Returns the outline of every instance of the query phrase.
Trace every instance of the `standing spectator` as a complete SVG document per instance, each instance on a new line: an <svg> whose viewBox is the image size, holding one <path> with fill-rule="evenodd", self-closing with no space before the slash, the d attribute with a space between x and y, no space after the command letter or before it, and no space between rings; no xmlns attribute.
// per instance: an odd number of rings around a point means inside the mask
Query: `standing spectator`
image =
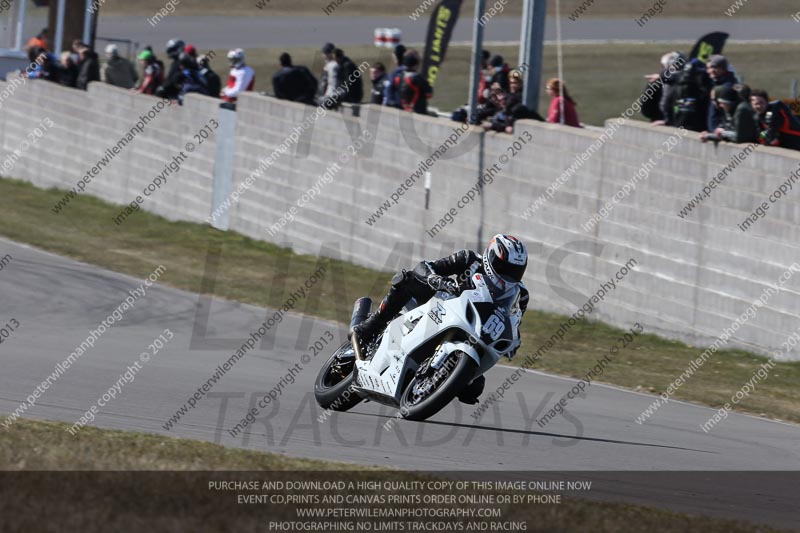
<svg viewBox="0 0 800 533"><path fill-rule="evenodd" d="M407 50L404 45L399 44L394 48L393 55L395 66L389 77L389 82L385 91L383 104L387 106L398 108L402 107L397 89L400 84L400 80L407 67L404 65L404 57Z"/></svg>
<svg viewBox="0 0 800 533"><path fill-rule="evenodd" d="M209 96L216 98L219 97L221 90L221 80L218 74L213 71L210 66L210 61L207 55L201 55L197 61L198 63L199 73L203 78L207 87Z"/></svg>
<svg viewBox="0 0 800 533"><path fill-rule="evenodd" d="M185 47L185 43L179 39L172 39L167 43L166 50L167 56L172 60L169 69L164 77L163 83L157 90L155 94L163 98L177 99L181 89L181 81L182 75L179 58Z"/></svg>
<svg viewBox="0 0 800 533"><path fill-rule="evenodd" d="M377 61L370 69L370 77L372 85L370 103L380 105L382 104L387 85L389 84L389 78L386 72L386 69L383 63Z"/></svg>
<svg viewBox="0 0 800 533"><path fill-rule="evenodd" d="M769 102L769 96L765 90L751 90L751 103L757 115L760 127L759 143L770 146L777 146L796 150L800 150L800 121L791 112L790 108L780 100Z"/></svg>
<svg viewBox="0 0 800 533"><path fill-rule="evenodd" d="M418 52L411 50L404 55L404 63L407 69L401 74L398 90L402 107L406 111L422 114L427 114L427 102L432 96L433 90L425 77L416 71L420 61Z"/></svg>
<svg viewBox="0 0 800 533"><path fill-rule="evenodd" d="M642 103L642 115L651 120L654 125L662 125L675 126L675 106L677 98L679 76L678 74L686 62L685 56L680 51L674 51L663 55L661 59L661 73L644 75L648 82L645 92L653 95Z"/></svg>
<svg viewBox="0 0 800 533"><path fill-rule="evenodd" d="M230 103L235 103L242 92L248 91L252 91L255 83L255 73L253 69L245 64L245 54L241 47L228 52L227 56L230 64L231 68L227 85L222 91L221 96L224 101Z"/></svg>
<svg viewBox="0 0 800 533"><path fill-rule="evenodd" d="M76 85L77 89L87 90L89 82L93 82L100 81L100 67L97 54L90 47L82 47L79 51L80 62L79 65L79 73Z"/></svg>
<svg viewBox="0 0 800 533"><path fill-rule="evenodd" d="M491 58L489 65L489 70L492 75L489 84L499 83L502 89L507 92L509 91L509 76L510 68L504 61L503 57L500 55L496 55Z"/></svg>
<svg viewBox="0 0 800 533"><path fill-rule="evenodd" d="M157 61L151 50L144 49L137 57L143 69L143 80L138 89L138 93L154 95L163 82L163 70L161 65Z"/></svg>
<svg viewBox="0 0 800 533"><path fill-rule="evenodd" d="M342 49L338 48L334 50L334 56L339 66L338 71L338 82L337 91L341 101L351 103L360 103L363 98L363 82L360 71L353 61L345 55Z"/></svg>
<svg viewBox="0 0 800 533"><path fill-rule="evenodd" d="M716 99L720 107L725 112L725 118L714 132L702 132L700 141L719 141L723 140L736 143L752 143L757 141L758 133L754 110L749 102L742 100L739 93L733 88L724 87L715 91Z"/></svg>
<svg viewBox="0 0 800 533"><path fill-rule="evenodd" d="M667 125L699 132L706 130L710 101L710 79L703 64L697 59L692 59L685 65L681 71L676 73L674 86L670 96L670 100L663 105L671 105L672 109L670 120Z"/></svg>
<svg viewBox="0 0 800 533"><path fill-rule="evenodd" d="M50 50L49 39L49 29L46 27L40 31L40 33L33 37L29 40L26 46L26 50L30 51L31 49L40 48L46 51Z"/></svg>
<svg viewBox="0 0 800 533"><path fill-rule="evenodd" d="M198 58L196 47L190 44L187 44L184 49L184 51L190 58L196 62L197 62Z"/></svg>
<svg viewBox="0 0 800 533"><path fill-rule="evenodd" d="M132 89L138 80L138 75L134 66L128 59L119 56L119 51L117 45L113 44L109 44L105 49L105 53L107 60L103 72L103 78L106 83L126 89Z"/></svg>
<svg viewBox="0 0 800 533"><path fill-rule="evenodd" d="M721 55L713 55L708 58L706 65L706 69L711 80L711 88L716 91L725 88L732 88L737 82L735 75L729 71L729 65L727 59ZM724 117L724 113L718 110L715 105L710 105L708 113L707 128L708 131L714 131L720 124Z"/></svg>
<svg viewBox="0 0 800 533"><path fill-rule="evenodd" d="M29 79L40 79L59 83L60 71L58 59L43 48L34 47L28 50L28 59L34 67L26 69L26 74Z"/></svg>
<svg viewBox="0 0 800 533"><path fill-rule="evenodd" d="M570 95L565 85L562 81L556 78L553 78L547 81L546 88L548 94L551 98L547 122L552 123L562 123L565 125L575 127L581 127L576 108L576 104Z"/></svg>
<svg viewBox="0 0 800 533"><path fill-rule="evenodd" d="M329 42L322 47L322 53L325 63L319 84L320 98L323 102L325 107L334 108L338 106L338 102L336 90L339 82L339 65L335 58L334 52L336 48L334 44Z"/></svg>
<svg viewBox="0 0 800 533"><path fill-rule="evenodd" d="M60 73L59 80L61 84L67 87L75 88L77 84L77 80L79 72L78 66L76 64L73 59L72 53L68 51L64 51L61 55L60 62Z"/></svg>
<svg viewBox="0 0 800 533"><path fill-rule="evenodd" d="M196 59L185 52L180 55L179 59L182 77L181 80L181 88L178 100L181 105L186 94L191 93L197 93L205 95L210 95L204 79L199 73Z"/></svg>
<svg viewBox="0 0 800 533"><path fill-rule="evenodd" d="M279 58L281 69L273 75L272 81L274 94L278 98L303 103L309 105L315 105L314 99L317 89L317 80L311 73L307 67L300 65L296 66L292 64L292 57L284 51Z"/></svg>
<svg viewBox="0 0 800 533"><path fill-rule="evenodd" d="M491 55L489 50L483 49L481 57L481 71L478 90L478 104L484 104L488 99L490 92L489 88L491 84L492 74L489 68L489 60Z"/></svg>

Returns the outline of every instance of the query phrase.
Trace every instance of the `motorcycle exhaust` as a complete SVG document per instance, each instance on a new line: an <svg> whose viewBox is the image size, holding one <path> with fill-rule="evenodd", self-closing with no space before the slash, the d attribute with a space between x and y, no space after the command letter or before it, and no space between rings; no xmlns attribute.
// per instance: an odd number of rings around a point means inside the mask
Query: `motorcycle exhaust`
<svg viewBox="0 0 800 533"><path fill-rule="evenodd" d="M352 331L353 327L366 320L371 310L373 301L368 297L362 297L355 302L350 324L350 331ZM364 361L365 359L360 349L359 343L355 342L353 345L355 355L357 360Z"/></svg>

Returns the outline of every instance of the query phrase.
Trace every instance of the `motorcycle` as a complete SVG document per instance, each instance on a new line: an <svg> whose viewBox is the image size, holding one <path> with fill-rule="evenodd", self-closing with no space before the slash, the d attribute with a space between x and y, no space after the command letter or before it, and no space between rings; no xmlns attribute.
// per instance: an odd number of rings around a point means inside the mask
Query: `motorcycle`
<svg viewBox="0 0 800 533"><path fill-rule="evenodd" d="M510 359L519 345L519 326L521 318L519 307L519 288L515 285L501 291L486 281L482 274L474 273L470 286L457 295L439 291L426 303L419 305L413 300L392 320L378 337L366 347L363 354L357 352L349 341L340 346L324 364L315 381L315 398L321 408L345 412L365 400L400 408L400 417L411 420L425 420L440 411L476 379L495 365L504 354ZM355 304L350 327L368 317L372 302L369 298L360 298Z"/></svg>

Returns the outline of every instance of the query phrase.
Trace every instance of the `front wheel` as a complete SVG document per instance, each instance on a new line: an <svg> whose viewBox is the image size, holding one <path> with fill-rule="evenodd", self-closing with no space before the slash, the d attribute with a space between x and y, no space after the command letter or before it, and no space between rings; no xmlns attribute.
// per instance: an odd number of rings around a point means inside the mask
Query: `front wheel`
<svg viewBox="0 0 800 533"><path fill-rule="evenodd" d="M406 419L419 421L427 419L437 413L454 399L467 385L473 377L478 366L469 355L461 351L453 351L445 360L438 370L430 367L430 359L425 361L410 382L401 396L400 407L401 416Z"/></svg>
<svg viewBox="0 0 800 533"><path fill-rule="evenodd" d="M355 378L355 354L350 342L345 342L325 363L319 373L315 382L314 392L317 403L324 409L330 409L336 411L346 411L360 403L363 399L351 388Z"/></svg>

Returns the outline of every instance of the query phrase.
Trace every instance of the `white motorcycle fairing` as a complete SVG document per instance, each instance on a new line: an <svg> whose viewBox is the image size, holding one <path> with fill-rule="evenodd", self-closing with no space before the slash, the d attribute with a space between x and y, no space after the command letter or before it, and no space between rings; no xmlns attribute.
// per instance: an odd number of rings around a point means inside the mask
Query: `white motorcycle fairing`
<svg viewBox="0 0 800 533"><path fill-rule="evenodd" d="M510 306L495 306L492 296L481 274L474 274L472 279L475 288L463 291L458 298L440 291L426 303L399 316L389 323L374 354L368 360L355 362L356 374L353 389L364 397L372 397L381 403L398 405L405 385L429 355L435 353L431 366L438 369L453 351L461 351L470 356L479 367L476 377L491 368L503 354L508 354L519 346L518 329L521 317L519 312L511 312ZM475 304L483 304L485 322ZM492 305L492 315L486 316L487 304ZM517 298L519 290L515 287Z"/></svg>

